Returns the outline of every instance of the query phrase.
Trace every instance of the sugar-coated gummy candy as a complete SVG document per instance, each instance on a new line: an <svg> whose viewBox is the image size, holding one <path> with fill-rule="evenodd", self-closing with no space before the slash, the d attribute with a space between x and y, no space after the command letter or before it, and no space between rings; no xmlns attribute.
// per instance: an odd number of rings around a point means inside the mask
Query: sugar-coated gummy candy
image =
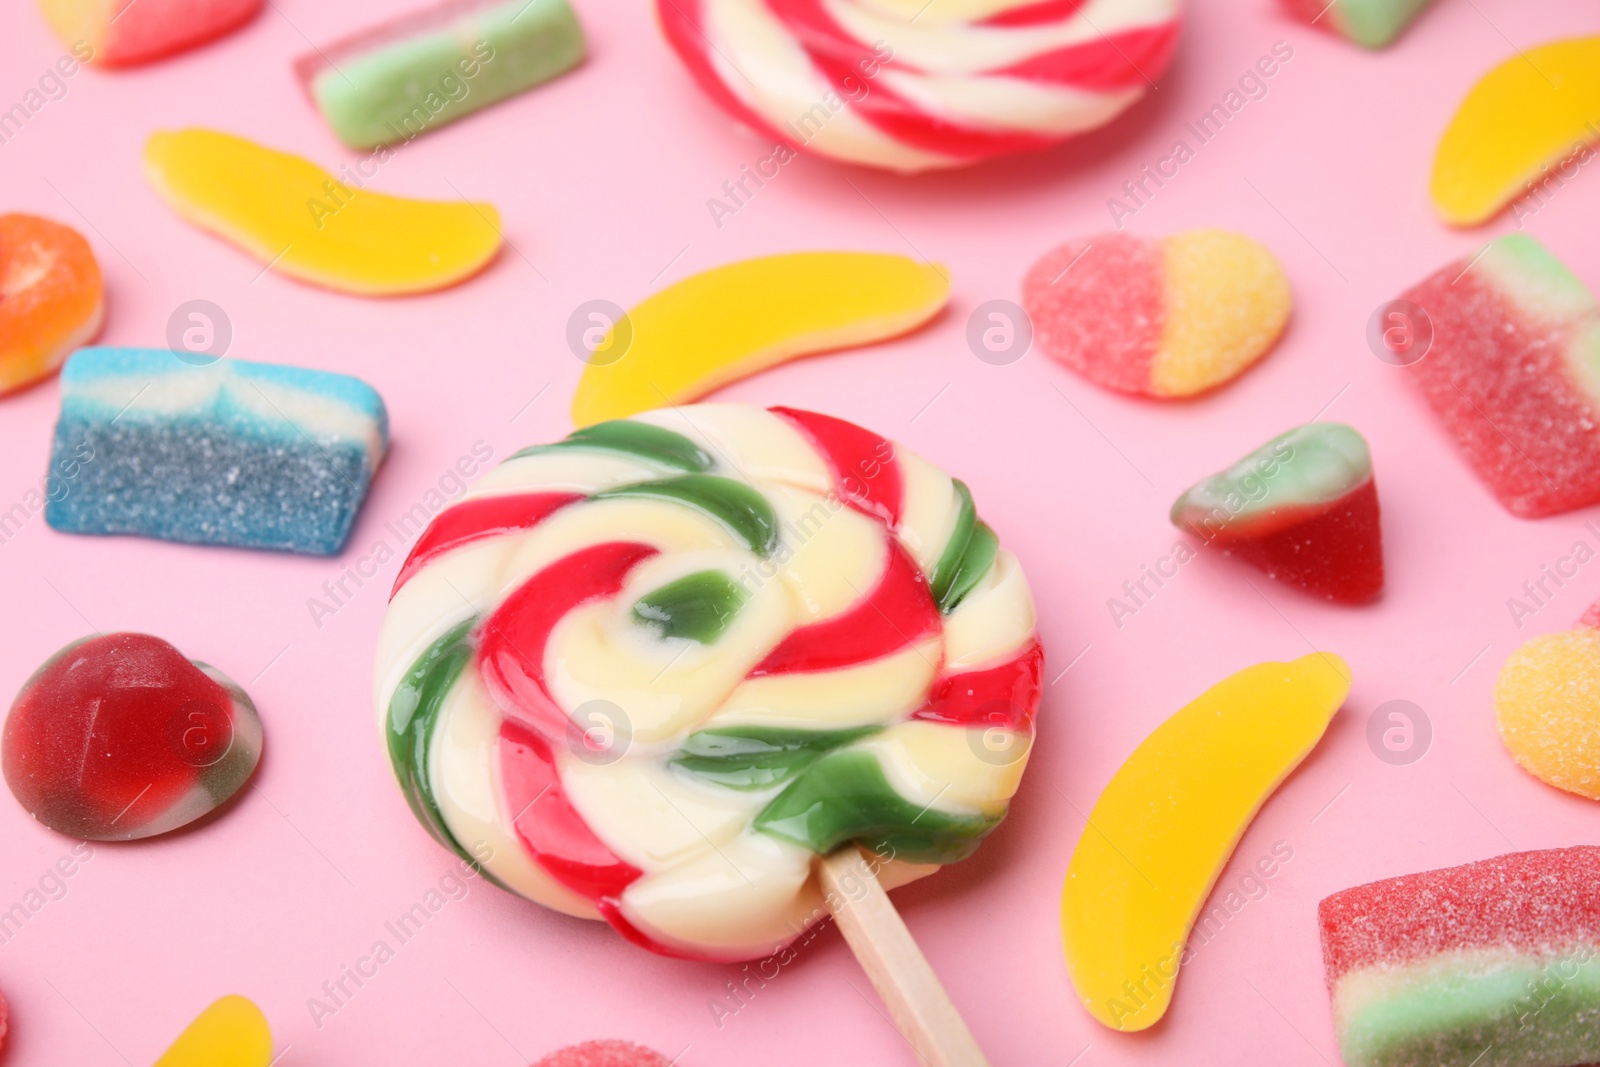
<svg viewBox="0 0 1600 1067"><path fill-rule="evenodd" d="M4 996L0 994L0 1053L4 1052L5 1040L9 1031L9 1004Z"/></svg>
<svg viewBox="0 0 1600 1067"><path fill-rule="evenodd" d="M1561 40L1526 49L1519 48L1473 86L1442 135L1435 156L1431 180L1431 197L1442 218L1453 225L1471 226L1487 221L1515 198L1531 194L1537 202L1564 183L1577 167L1594 158L1590 145L1600 139L1600 39L1599 35Z"/></svg>
<svg viewBox="0 0 1600 1067"><path fill-rule="evenodd" d="M426 292L451 286L479 272L496 256L501 243L499 212L491 204L457 201L423 201L371 191L363 165L342 167L336 176L308 160L219 131L192 129L154 132L145 143L144 172L156 191L180 217L237 245L272 271L333 290L371 296Z"/></svg>
<svg viewBox="0 0 1600 1067"><path fill-rule="evenodd" d="M1216 388L1242 373L1270 350L1287 324L1291 305L1289 282L1271 251L1250 238L1223 230L1201 229L1155 240L1124 233L1097 235L1068 242L1046 254L1030 268L1023 282L1023 302L1041 349L1095 383L1120 392L1163 398L1185 397Z"/></svg>
<svg viewBox="0 0 1600 1067"><path fill-rule="evenodd" d="M47 489L46 520L56 530L84 534L130 534L183 542L332 555L344 544L387 447L387 416L382 400L370 386L354 377L322 371L238 360L196 363L165 349L88 348L73 354L62 371L60 416L54 434Z"/></svg>
<svg viewBox="0 0 1600 1067"><path fill-rule="evenodd" d="M615 324L598 315L594 325L604 330L575 393L571 411L576 426L629 416L664 404L693 401L722 386L788 360L818 352L872 343L913 330L935 316L949 297L948 269L897 255L847 252L809 252L768 256L734 262L693 275L650 296Z"/></svg>
<svg viewBox="0 0 1600 1067"><path fill-rule="evenodd" d="M1600 847L1582 846L1511 854L1461 866L1387 879L1338 892L1321 901L1318 913L1326 975L1340 1052L1347 1067L1566 1067L1600 1061L1600 877Z"/></svg>
<svg viewBox="0 0 1600 1067"><path fill-rule="evenodd" d="M1379 504L1368 444L1358 432L1345 424L1318 422L1284 432L1223 471L1204 479L1181 495L1170 510L1173 524L1266 572L1268 576L1337 602L1361 603L1378 596L1384 585L1384 571Z"/></svg>
<svg viewBox="0 0 1600 1067"><path fill-rule="evenodd" d="M305 89L341 141L356 149L401 143L554 78L580 62L586 50L582 31L566 0L448 0L433 7L403 15L306 54L294 66Z"/></svg>
<svg viewBox="0 0 1600 1067"><path fill-rule="evenodd" d="M1512 653L1502 668L1493 696L1500 738L1513 757L1528 772L1555 787L1600 801L1600 627L1600 602L1596 602L1573 630L1536 637Z"/></svg>
<svg viewBox="0 0 1600 1067"><path fill-rule="evenodd" d="M1431 345L1409 368L1429 403L1476 472L1511 513L1528 518L1544 517L1600 502L1600 378L1594 368L1600 353L1600 308L1590 290L1533 237L1514 232L1451 264L1402 295L1426 316L1407 328L1431 331Z"/></svg>
<svg viewBox="0 0 1600 1067"><path fill-rule="evenodd" d="M0 215L0 396L26 387L55 372L70 352L92 340L102 325L104 309L102 281L99 266L86 240L74 230L51 220L23 214Z"/></svg>
<svg viewBox="0 0 1600 1067"><path fill-rule="evenodd" d="M158 835L190 823L225 803L248 779L259 761L263 740L260 720L247 694L215 667L187 659L164 639L137 633L114 633L86 638L65 647L37 670L19 692L0 735L0 765L12 794L39 822L63 834L91 840L128 840Z"/></svg>
<svg viewBox="0 0 1600 1067"><path fill-rule="evenodd" d="M673 1063L662 1054L634 1043L617 1040L597 1040L583 1043L558 1050L537 1061L532 1067L673 1067Z"/></svg>
<svg viewBox="0 0 1600 1067"><path fill-rule="evenodd" d="M227 995L212 1003L187 1027L153 1067L269 1067L272 1061L272 1041L268 1023L258 1007L244 996Z"/></svg>
<svg viewBox="0 0 1600 1067"><path fill-rule="evenodd" d="M926 0L842 0L824 5L811 0L656 0L662 31L703 91L743 125L775 142L837 160L907 173L962 166L1010 153L1046 147L1108 123L1143 96L1162 74L1176 51L1181 0L1099 0L1091 10L1078 1L994 0L928 7Z"/></svg>
<svg viewBox="0 0 1600 1067"><path fill-rule="evenodd" d="M1181 966L1189 961L1188 938L1197 916L1246 828L1276 788L1315 747L1350 690L1351 674L1343 658L1321 651L1288 663L1261 663L1234 674L1211 687L1156 728L1125 761L1097 800L1072 856L1061 896L1061 932L1067 970L1080 1001L1093 1018L1112 1029L1139 1032L1157 1023L1169 1008Z"/></svg>
<svg viewBox="0 0 1600 1067"><path fill-rule="evenodd" d="M562 441L517 452L433 520L402 566L379 639L375 710L395 774L416 816L438 841L503 885L553 909L607 922L631 942L670 955L724 961L768 956L829 914L813 873L817 857L859 843L883 856L877 878L888 888L970 855L1005 816L1031 748L1044 661L1023 569L978 515L966 486L895 443L841 419L793 409L702 403L584 427Z"/></svg>
<svg viewBox="0 0 1600 1067"><path fill-rule="evenodd" d="M1290 14L1310 24L1318 26L1366 48L1377 49L1386 46L1402 33L1434 0L1280 0Z"/></svg>
<svg viewBox="0 0 1600 1067"><path fill-rule="evenodd" d="M84 58L109 66L136 64L156 59L190 48L227 34L253 19L264 5L264 0L39 0L41 9L62 42L76 53L85 44L90 51Z"/></svg>

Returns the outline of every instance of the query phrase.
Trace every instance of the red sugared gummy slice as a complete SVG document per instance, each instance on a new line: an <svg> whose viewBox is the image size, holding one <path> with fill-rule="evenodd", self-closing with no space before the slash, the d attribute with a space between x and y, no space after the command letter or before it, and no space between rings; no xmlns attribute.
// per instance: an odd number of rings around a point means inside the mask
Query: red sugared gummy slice
<svg viewBox="0 0 1600 1067"><path fill-rule="evenodd" d="M184 747L186 733L197 724L220 733L230 728L234 709L232 695L164 640L145 634L115 633L86 639L59 652L26 683L7 719L3 740L3 773L16 799L40 821L59 832L90 839L137 837L136 829L157 819L199 783L206 766Z"/></svg>
<svg viewBox="0 0 1600 1067"><path fill-rule="evenodd" d="M615 1040L595 1040L568 1047L552 1053L535 1063L532 1067L671 1067L671 1062L662 1054L630 1042Z"/></svg>
<svg viewBox="0 0 1600 1067"><path fill-rule="evenodd" d="M1398 877L1348 889L1324 898L1318 909L1327 982L1330 987L1350 971L1375 965L1402 965L1453 950L1503 947L1541 957L1580 945L1600 945L1600 847L1579 847L1516 853L1466 865Z"/></svg>
<svg viewBox="0 0 1600 1067"><path fill-rule="evenodd" d="M1379 595L1385 581L1379 507L1374 478L1339 499L1308 511L1302 520L1259 537L1251 537L1246 526L1237 535L1226 529L1213 539L1225 552L1261 568L1272 578L1298 586L1312 593L1340 603L1363 603Z"/></svg>
<svg viewBox="0 0 1600 1067"><path fill-rule="evenodd" d="M1124 233L1072 241L1047 253L1030 268L1023 282L1023 300L1041 349L1105 388L1141 395L1149 394L1153 361L1163 333L1166 315L1166 272L1163 244Z"/></svg>
<svg viewBox="0 0 1600 1067"><path fill-rule="evenodd" d="M1443 269L1406 293L1404 297L1427 312L1434 336L1426 355L1410 366L1427 399L1472 466L1509 511L1525 518L1543 517L1600 502L1600 404L1574 380L1565 362L1573 324L1542 319L1517 305L1494 282L1491 270L1462 261ZM1501 254L1492 245L1484 259Z"/></svg>
<svg viewBox="0 0 1600 1067"><path fill-rule="evenodd" d="M104 34L96 60L111 65L143 63L185 50L229 33L254 18L264 5L262 0L124 0L119 4L106 6L110 19L100 32Z"/></svg>

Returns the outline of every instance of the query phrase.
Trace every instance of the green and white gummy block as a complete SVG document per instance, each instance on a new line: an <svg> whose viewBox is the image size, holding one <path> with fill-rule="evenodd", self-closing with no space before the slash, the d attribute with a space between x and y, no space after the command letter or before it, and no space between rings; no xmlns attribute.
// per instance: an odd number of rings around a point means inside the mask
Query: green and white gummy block
<svg viewBox="0 0 1600 1067"><path fill-rule="evenodd" d="M566 0L453 0L358 33L299 59L294 66L302 84L339 139L355 149L398 144L550 80L576 66L586 54L583 32Z"/></svg>

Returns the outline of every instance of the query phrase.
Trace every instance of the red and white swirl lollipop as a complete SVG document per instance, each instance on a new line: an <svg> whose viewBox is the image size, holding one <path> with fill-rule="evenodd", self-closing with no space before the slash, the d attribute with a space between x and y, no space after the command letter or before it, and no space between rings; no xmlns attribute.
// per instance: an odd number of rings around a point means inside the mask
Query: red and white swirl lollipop
<svg viewBox="0 0 1600 1067"><path fill-rule="evenodd" d="M1174 54L1181 0L656 0L664 33L703 90L744 124L785 144L838 160L904 172L961 166L1009 153L1044 147L1108 123L1151 88Z"/></svg>

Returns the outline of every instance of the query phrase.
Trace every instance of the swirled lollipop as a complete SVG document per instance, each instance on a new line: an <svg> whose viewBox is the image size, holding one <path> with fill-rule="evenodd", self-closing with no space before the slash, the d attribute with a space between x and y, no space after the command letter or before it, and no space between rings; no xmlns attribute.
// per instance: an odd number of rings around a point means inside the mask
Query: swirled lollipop
<svg viewBox="0 0 1600 1067"><path fill-rule="evenodd" d="M904 172L961 166L1004 154L1047 146L1108 123L1145 94L1168 65L1176 47L1181 0L657 0L657 12L666 36L703 90L741 122L780 142L834 159Z"/></svg>
<svg viewBox="0 0 1600 1067"><path fill-rule="evenodd" d="M784 945L827 914L817 860L856 843L876 854L879 881L892 886L969 855L1003 817L1027 760L1043 662L1029 589L1019 565L976 514L966 486L888 440L836 418L790 409L707 403L588 426L560 442L518 452L433 520L402 567L383 628L375 672L378 715L395 770L416 815L433 834L507 889L569 914L603 919L632 941L670 955L721 960L759 959Z"/></svg>

